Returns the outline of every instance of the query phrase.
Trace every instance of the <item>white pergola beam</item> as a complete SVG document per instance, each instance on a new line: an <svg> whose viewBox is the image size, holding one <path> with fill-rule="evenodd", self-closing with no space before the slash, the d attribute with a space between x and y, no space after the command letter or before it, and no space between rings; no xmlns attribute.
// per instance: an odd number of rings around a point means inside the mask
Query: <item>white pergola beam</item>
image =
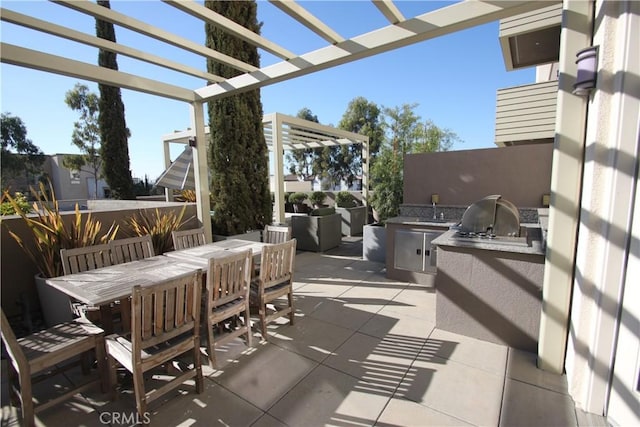
<svg viewBox="0 0 640 427"><path fill-rule="evenodd" d="M275 201L274 205L274 217L278 223L286 223L284 191L284 168L283 161L284 153L280 130L282 129L282 119L278 113L273 115L272 129L276 129L272 137L272 146L274 162L274 197Z"/></svg>
<svg viewBox="0 0 640 427"><path fill-rule="evenodd" d="M391 24L396 24L405 20L405 18L396 6L391 0L372 0L374 4L386 18Z"/></svg>
<svg viewBox="0 0 640 427"><path fill-rule="evenodd" d="M191 0L161 0L164 2L188 14L218 27L224 31L285 60L295 57L296 54L280 46L227 18Z"/></svg>
<svg viewBox="0 0 640 427"><path fill-rule="evenodd" d="M344 38L319 19L313 15L293 0L288 0L284 1L280 0L269 0L272 4L314 32L327 41L332 44L336 44L344 41Z"/></svg>
<svg viewBox="0 0 640 427"><path fill-rule="evenodd" d="M94 3L87 0L50 0L55 3L100 19L167 43L177 47L205 57L225 64L231 67L244 72L251 72L259 69L252 65L243 62L202 45L174 34Z"/></svg>
<svg viewBox="0 0 640 427"><path fill-rule="evenodd" d="M112 86L124 88L172 99L189 102L195 101L197 97L192 90L149 79L134 75L82 62L5 43L0 43L0 49L1 53L0 62L24 67L91 81Z"/></svg>
<svg viewBox="0 0 640 427"><path fill-rule="evenodd" d="M0 8L0 19L4 21L42 32L102 49L121 54L126 56L196 77L201 78L209 82L220 82L224 80L222 77L173 61L117 43L45 21L15 12L4 8Z"/></svg>
<svg viewBox="0 0 640 427"><path fill-rule="evenodd" d="M293 59L262 68L258 71L244 74L231 78L222 83L209 85L195 91L198 95L207 100L225 97L232 94L260 88L271 84L301 76L399 48L468 28L480 25L514 15L531 11L547 6L548 2L524 1L514 1L504 2L497 0L482 2L474 0L469 0L423 14L395 25L388 26L354 38L305 54ZM299 7L292 2L276 2L277 7L291 8Z"/></svg>

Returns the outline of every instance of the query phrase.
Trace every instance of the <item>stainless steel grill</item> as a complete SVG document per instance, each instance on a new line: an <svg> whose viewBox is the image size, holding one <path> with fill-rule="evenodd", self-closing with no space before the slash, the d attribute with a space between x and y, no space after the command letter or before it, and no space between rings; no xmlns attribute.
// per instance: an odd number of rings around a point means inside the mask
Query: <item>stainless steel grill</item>
<svg viewBox="0 0 640 427"><path fill-rule="evenodd" d="M520 237L520 219L517 207L512 203L498 195L490 195L474 203L467 208L463 216L458 233L458 237L483 237L487 238L506 237Z"/></svg>

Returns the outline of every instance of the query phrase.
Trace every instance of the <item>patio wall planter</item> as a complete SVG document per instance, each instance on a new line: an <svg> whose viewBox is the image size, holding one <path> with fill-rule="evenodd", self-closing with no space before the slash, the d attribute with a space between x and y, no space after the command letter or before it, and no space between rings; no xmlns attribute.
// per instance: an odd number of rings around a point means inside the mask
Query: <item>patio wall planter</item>
<svg viewBox="0 0 640 427"><path fill-rule="evenodd" d="M365 225L363 228L363 259L365 260L383 263L386 263L386 228L384 224L378 223Z"/></svg>
<svg viewBox="0 0 640 427"><path fill-rule="evenodd" d="M50 327L64 322L71 321L73 317L71 309L69 296L46 284L45 279L41 274L34 275L34 277L43 318L46 326Z"/></svg>
<svg viewBox="0 0 640 427"><path fill-rule="evenodd" d="M349 236L355 236L363 234L363 229L367 215L367 208L363 205L358 207L348 208L336 207L336 212L342 215L342 225L341 229L342 235Z"/></svg>
<svg viewBox="0 0 640 427"><path fill-rule="evenodd" d="M341 229L342 215L335 213L325 215L299 215L291 217L292 233L292 237L297 239L297 249L309 251L322 252L339 246L341 242ZM323 208L328 209L334 210L331 208Z"/></svg>

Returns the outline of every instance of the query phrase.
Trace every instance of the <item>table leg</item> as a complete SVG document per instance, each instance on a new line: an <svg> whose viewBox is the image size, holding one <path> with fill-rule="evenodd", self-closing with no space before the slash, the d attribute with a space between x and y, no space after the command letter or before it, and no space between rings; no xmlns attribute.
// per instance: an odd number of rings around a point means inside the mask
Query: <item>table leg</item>
<svg viewBox="0 0 640 427"><path fill-rule="evenodd" d="M130 332L131 328L131 298L126 298L120 301L122 329L123 332Z"/></svg>
<svg viewBox="0 0 640 427"><path fill-rule="evenodd" d="M105 335L108 335L114 333L114 329L111 308L109 304L99 306L100 312L100 316L102 325L102 329L105 331Z"/></svg>

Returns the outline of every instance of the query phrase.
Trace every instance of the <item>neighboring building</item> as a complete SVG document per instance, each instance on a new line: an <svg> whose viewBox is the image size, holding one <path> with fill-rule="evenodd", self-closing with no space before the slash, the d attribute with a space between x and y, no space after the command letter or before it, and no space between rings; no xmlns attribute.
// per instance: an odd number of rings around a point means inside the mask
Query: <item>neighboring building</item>
<svg viewBox="0 0 640 427"><path fill-rule="evenodd" d="M506 69L511 70L536 66L536 83L501 89L497 92L495 135L495 145L505 146L535 143L553 143L555 134L555 122L558 85L558 67L562 9L562 3L557 4L529 13L501 20L499 37Z"/></svg>
<svg viewBox="0 0 640 427"><path fill-rule="evenodd" d="M75 171L67 169L63 165L63 160L66 154L53 154L45 162L44 168L46 172L51 179L57 198L61 200L74 200L103 199L109 197L109 189L104 179L98 179L97 193L96 195L95 177L90 173L86 171Z"/></svg>
<svg viewBox="0 0 640 427"><path fill-rule="evenodd" d="M538 349L538 366L546 370L566 372L569 392L578 407L588 412L606 416L610 425L637 425L640 421L640 285L640 188L638 184L640 95L637 84L640 73L640 2L632 1L564 1L533 12L500 20L500 40L507 70L537 65L536 83L498 90L497 98L495 144L501 146L553 142L551 189L541 324ZM593 91L580 94L573 90L583 71L576 71L576 55L591 46L597 49L594 71L596 78Z"/></svg>
<svg viewBox="0 0 640 427"><path fill-rule="evenodd" d="M109 188L104 179L98 179L97 193L96 195L95 177L90 173L84 170L80 171L70 170L63 166L63 159L68 154L55 154L51 155L45 155L45 159L41 167L40 172L29 175L29 177L17 177L9 182L2 184L10 187L11 193L19 191L29 195L30 187L37 187L39 181L47 178L51 180L55 195L58 200L72 201L79 201L91 199L100 199L109 198Z"/></svg>
<svg viewBox="0 0 640 427"><path fill-rule="evenodd" d="M285 193L302 192L307 192L312 191L312 182L310 179L302 180L298 178L295 174L284 175L284 189ZM275 193L275 179L276 179L274 175L270 175L270 191Z"/></svg>

